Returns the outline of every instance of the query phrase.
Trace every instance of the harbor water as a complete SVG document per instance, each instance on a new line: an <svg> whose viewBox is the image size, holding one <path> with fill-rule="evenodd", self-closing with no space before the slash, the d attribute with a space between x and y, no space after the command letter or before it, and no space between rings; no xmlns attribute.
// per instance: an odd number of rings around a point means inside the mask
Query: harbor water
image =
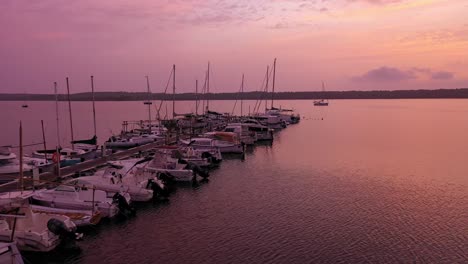
<svg viewBox="0 0 468 264"><path fill-rule="evenodd" d="M86 231L84 239L76 243L78 248L53 252L48 254L24 254L29 263L464 263L468 262L468 100L335 100L327 107L314 107L311 101L276 101L275 105L295 109L302 117L301 122L276 133L272 144L260 144L248 149L245 160L227 156L218 169L212 171L210 180L196 188L184 186L171 195L170 202L137 204L137 216L129 219L106 221ZM1 102L0 122L3 124L0 145L17 145L19 121L23 123L25 143L38 143L42 140L40 120L44 119L48 146L55 147L57 141L55 123L55 102L29 102L29 108L21 108L22 102ZM97 102L97 130L100 143L120 130L121 121L147 119L147 111L142 102ZM89 138L93 135L92 110L90 102L73 102L74 138ZM67 103L60 102L60 141L63 145L70 140ZM215 101L210 103L210 108L222 112L232 112L234 101ZM194 102L176 102L177 113L194 111ZM244 102L244 113L253 108L255 101ZM30 152L41 145L26 148L25 152ZM238 102L236 113L240 111Z"/></svg>

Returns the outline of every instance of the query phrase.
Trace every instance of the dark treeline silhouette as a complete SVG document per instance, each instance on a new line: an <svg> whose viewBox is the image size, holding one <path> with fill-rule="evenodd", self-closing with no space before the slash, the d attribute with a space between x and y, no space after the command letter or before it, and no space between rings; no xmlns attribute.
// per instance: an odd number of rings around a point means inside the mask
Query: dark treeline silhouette
<svg viewBox="0 0 468 264"><path fill-rule="evenodd" d="M365 91L328 91L324 92L320 91L296 92L278 92L274 94L274 99L300 100L301 99L407 99L430 98L468 98L468 88L461 88L459 89L418 90L401 90L387 91L383 90ZM195 100L198 96L198 99L223 100L229 100L244 99L249 100L266 99L271 99L271 93L267 94L264 92L246 92L242 93L215 93L205 94L183 93L174 95L175 100ZM147 100L149 94L141 92L95 92L95 101L140 101ZM23 100L38 101L48 101L55 100L55 95L51 94L0 94L0 101L19 101ZM92 93L77 93L70 95L70 99L74 101L88 101L92 100ZM151 100L173 100L173 95L171 94L152 93ZM68 99L65 94L59 94L59 100L63 101Z"/></svg>

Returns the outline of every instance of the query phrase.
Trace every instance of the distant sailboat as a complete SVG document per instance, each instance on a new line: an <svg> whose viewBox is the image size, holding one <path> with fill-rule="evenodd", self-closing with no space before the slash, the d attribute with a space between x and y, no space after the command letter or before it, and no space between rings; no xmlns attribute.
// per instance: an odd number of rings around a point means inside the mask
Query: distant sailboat
<svg viewBox="0 0 468 264"><path fill-rule="evenodd" d="M319 99L321 100L316 100L313 102L314 106L328 106L328 103L329 105L328 99ZM325 89L324 82L322 82L322 92L325 92Z"/></svg>

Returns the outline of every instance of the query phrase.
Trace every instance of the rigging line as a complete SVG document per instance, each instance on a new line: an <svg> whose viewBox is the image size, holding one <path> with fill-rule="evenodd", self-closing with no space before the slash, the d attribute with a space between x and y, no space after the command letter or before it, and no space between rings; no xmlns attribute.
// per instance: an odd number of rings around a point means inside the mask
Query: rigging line
<svg viewBox="0 0 468 264"><path fill-rule="evenodd" d="M171 69L171 72L166 85L164 92L164 94L166 94L169 86L169 84L172 78L173 73L173 69ZM162 105L165 100L161 100L161 101L157 110L158 114L159 115Z"/></svg>
<svg viewBox="0 0 468 264"><path fill-rule="evenodd" d="M261 98L261 93L263 89L264 91L264 88L263 88L266 81L266 75L265 75L259 90L259 94L258 98L259 97L256 101L254 106L253 113L255 113L257 108L257 104L259 104L261 103L261 100L260 103L259 102L259 101Z"/></svg>
<svg viewBox="0 0 468 264"><path fill-rule="evenodd" d="M265 85L262 92L261 90L260 93L259 97L260 97L258 105L256 105L257 109L253 111L258 112L262 103L264 99L267 100L268 87L266 83ZM272 67L270 67L270 68L266 75L265 76L264 82L266 82L267 78L271 78L270 77L273 71ZM263 87L263 82L262 85Z"/></svg>
<svg viewBox="0 0 468 264"><path fill-rule="evenodd" d="M239 89L239 93L238 91L236 98L235 103L232 110L231 115L234 115L234 111L236 107L237 103L238 99L239 101L240 94L242 90L242 82Z"/></svg>

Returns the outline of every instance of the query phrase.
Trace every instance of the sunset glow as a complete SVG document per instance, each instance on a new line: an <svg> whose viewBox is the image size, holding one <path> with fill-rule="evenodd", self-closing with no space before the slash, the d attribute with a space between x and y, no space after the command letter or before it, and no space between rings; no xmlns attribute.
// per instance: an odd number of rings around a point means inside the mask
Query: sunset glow
<svg viewBox="0 0 468 264"><path fill-rule="evenodd" d="M98 89L102 91L145 91L145 75L150 75L153 92L162 92L173 63L177 65L177 92L193 92L196 79L202 80L209 60L213 67L213 92L237 92L242 72L246 74L246 90L259 90L267 65L278 57L278 91L312 91L321 89L321 80L325 80L328 90L419 89L460 88L468 86L468 3L464 1L430 0L356 0L320 1L293 0L281 1L198 1L154 1L148 0L132 1L114 0L110 1L6 0L0 2L1 41L0 46L0 92L16 93L51 93L53 80L63 85L65 77L70 77L73 92L89 91L89 75L95 75Z"/></svg>

